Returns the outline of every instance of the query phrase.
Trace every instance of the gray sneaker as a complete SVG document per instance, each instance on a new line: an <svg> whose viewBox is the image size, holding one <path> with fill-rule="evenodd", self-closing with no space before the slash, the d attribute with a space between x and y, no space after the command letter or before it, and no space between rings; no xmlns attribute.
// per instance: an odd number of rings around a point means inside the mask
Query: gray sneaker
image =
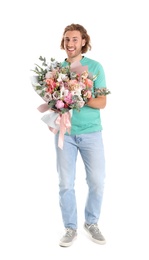
<svg viewBox="0 0 149 260"><path fill-rule="evenodd" d="M93 242L100 244L105 244L106 242L105 238L104 238L99 229L97 224L90 224L90 225L85 223L84 226L85 229L88 233Z"/></svg>
<svg viewBox="0 0 149 260"><path fill-rule="evenodd" d="M69 228L66 228L66 232L65 234L61 239L59 245L63 247L67 247L72 245L73 241L76 239L77 235L77 231L73 229Z"/></svg>

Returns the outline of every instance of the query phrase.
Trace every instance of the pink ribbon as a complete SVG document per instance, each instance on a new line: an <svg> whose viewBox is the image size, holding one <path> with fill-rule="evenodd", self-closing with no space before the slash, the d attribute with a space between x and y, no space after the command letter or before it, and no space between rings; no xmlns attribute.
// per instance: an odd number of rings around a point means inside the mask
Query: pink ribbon
<svg viewBox="0 0 149 260"><path fill-rule="evenodd" d="M71 124L70 119L70 114L69 112L65 112L67 113L61 114L59 115L56 120L55 123L60 126L59 138L58 142L58 146L62 149L63 149L64 135L66 132L67 130L70 135Z"/></svg>
<svg viewBox="0 0 149 260"><path fill-rule="evenodd" d="M55 124L59 125L59 130L49 126L48 125L49 130L53 132L55 134L59 131L58 148L59 146L62 150L63 149L64 135L66 132L67 131L70 135L71 123L70 119L71 117L70 112L68 111L63 114L59 114L55 121ZM47 103L43 103L45 104L41 104L37 109L42 113L45 112L50 109L49 108Z"/></svg>

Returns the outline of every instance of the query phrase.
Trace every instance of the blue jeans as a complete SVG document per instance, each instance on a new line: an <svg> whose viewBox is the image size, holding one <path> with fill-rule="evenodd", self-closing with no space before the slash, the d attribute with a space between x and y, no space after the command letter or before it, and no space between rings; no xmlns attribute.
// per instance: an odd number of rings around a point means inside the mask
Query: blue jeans
<svg viewBox="0 0 149 260"><path fill-rule="evenodd" d="M97 223L100 215L103 196L105 175L105 163L104 150L102 136L102 131L87 134L75 135L64 135L64 141L63 150L58 147L58 134L55 135L55 142L57 161L57 169L59 177L59 193L60 205L64 227L67 228L77 229L77 209L75 193L74 187L76 174L76 163L78 151L79 151L83 161L85 167L86 175L86 180L88 187L88 194L85 207L85 222L88 224Z"/></svg>

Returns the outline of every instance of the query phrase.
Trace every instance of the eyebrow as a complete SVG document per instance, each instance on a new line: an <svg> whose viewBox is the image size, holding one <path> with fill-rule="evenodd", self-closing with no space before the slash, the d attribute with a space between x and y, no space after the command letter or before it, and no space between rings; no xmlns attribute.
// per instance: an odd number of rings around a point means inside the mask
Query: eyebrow
<svg viewBox="0 0 149 260"><path fill-rule="evenodd" d="M71 37L65 36L67 37L63 37L66 39L70 39ZM73 39L77 39L79 37L75 36L73 38L72 36Z"/></svg>

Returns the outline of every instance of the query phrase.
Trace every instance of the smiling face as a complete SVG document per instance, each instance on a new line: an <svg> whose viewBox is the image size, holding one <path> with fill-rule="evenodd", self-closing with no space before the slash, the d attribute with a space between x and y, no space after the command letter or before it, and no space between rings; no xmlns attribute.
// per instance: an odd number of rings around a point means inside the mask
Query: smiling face
<svg viewBox="0 0 149 260"><path fill-rule="evenodd" d="M68 59L67 60L67 61L72 62L76 61L81 60L82 56L82 46L86 45L85 44L85 39L82 39L82 37L80 31L75 30L73 31L67 31L64 35L64 48L67 54Z"/></svg>

